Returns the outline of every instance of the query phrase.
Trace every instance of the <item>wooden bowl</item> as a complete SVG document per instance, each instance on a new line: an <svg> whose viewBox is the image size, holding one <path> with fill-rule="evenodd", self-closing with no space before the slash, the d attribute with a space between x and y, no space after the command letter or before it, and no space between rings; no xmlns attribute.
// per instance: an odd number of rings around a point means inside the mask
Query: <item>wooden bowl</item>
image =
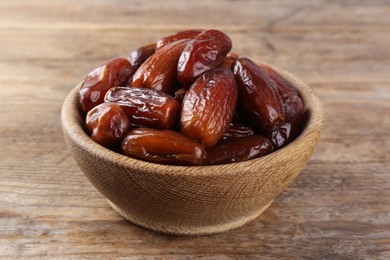
<svg viewBox="0 0 390 260"><path fill-rule="evenodd" d="M297 88L303 100L305 107L305 126L300 135L291 143L283 148L264 157L243 162L222 165L208 166L174 166L151 163L131 158L107 149L94 142L83 130L84 120L78 102L78 92L80 85L74 88L64 101L61 114L63 130L67 143L77 163L85 175L94 186L108 201L115 211L129 221L145 228L164 233L183 235L196 235L218 233L241 226L257 217L268 208L273 201L289 183L293 181L305 166L313 152L323 127L324 115L319 99L314 95L311 89L300 80L291 74L280 69L272 67Z"/></svg>

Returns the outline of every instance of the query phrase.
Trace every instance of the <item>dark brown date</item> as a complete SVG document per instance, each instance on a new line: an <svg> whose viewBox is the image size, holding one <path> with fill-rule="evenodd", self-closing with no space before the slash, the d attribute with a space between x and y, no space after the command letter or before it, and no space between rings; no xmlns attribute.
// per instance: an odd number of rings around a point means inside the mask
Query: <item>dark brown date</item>
<svg viewBox="0 0 390 260"><path fill-rule="evenodd" d="M181 132L187 136L199 141L208 148L212 147L216 144L230 124L234 115L238 94L236 82L233 73L228 69L220 67L208 71L198 78L187 92L183 100L180 117L180 124Z"/></svg>
<svg viewBox="0 0 390 260"><path fill-rule="evenodd" d="M263 70L263 69L251 60L247 58L238 58L233 64L233 71L237 82L239 93L239 103L246 117L249 119L249 123L257 129L266 134L270 133L281 126L284 122L285 118L285 113L281 99L274 84Z"/></svg>
<svg viewBox="0 0 390 260"><path fill-rule="evenodd" d="M105 102L114 102L122 107L129 117L131 125L143 126L160 129L169 129L173 128L178 117L180 107L177 101L172 97L162 92L144 88L128 87L115 87L108 91L105 97Z"/></svg>
<svg viewBox="0 0 390 260"><path fill-rule="evenodd" d="M282 76L273 69L270 67L264 64L259 65L269 77L275 84L277 88L279 94L282 98L283 99L285 97L296 96L298 95L298 91Z"/></svg>
<svg viewBox="0 0 390 260"><path fill-rule="evenodd" d="M108 148L117 148L121 143L124 137L130 128L130 123L127 115L123 109L118 105L114 103L103 103L96 106L89 111L86 116L86 125L87 131L90 135L93 140L98 143Z"/></svg>
<svg viewBox="0 0 390 260"><path fill-rule="evenodd" d="M95 69L89 73L80 88L79 95L79 100L81 107L84 112L87 112L94 107L104 101L104 97L107 91L112 87L120 85L126 85L129 79L134 73L134 68L130 64L128 60L123 58L116 58L109 61L105 64Z"/></svg>
<svg viewBox="0 0 390 260"><path fill-rule="evenodd" d="M260 157L268 154L273 151L273 147L271 143L268 139L263 136L256 135L236 138L229 140L222 140L215 146L208 151L207 162L212 165L229 163L240 162Z"/></svg>
<svg viewBox="0 0 390 260"><path fill-rule="evenodd" d="M141 47L133 51L129 54L129 58L128 58L131 65L134 69L138 69L142 64L148 58L155 53L156 49L156 43L154 43L144 46Z"/></svg>
<svg viewBox="0 0 390 260"><path fill-rule="evenodd" d="M191 30L187 30L176 33L178 34L171 35L167 37L161 38L157 43L157 49L159 49L173 42L184 39L192 39L194 38L205 30L201 29L189 29Z"/></svg>
<svg viewBox="0 0 390 260"><path fill-rule="evenodd" d="M169 130L158 130L147 128L139 128L129 131L122 143L122 149L124 154L131 157L155 163L179 165L202 165L205 163L206 151L202 145L192 140L177 132Z"/></svg>
<svg viewBox="0 0 390 260"><path fill-rule="evenodd" d="M131 85L135 87L143 87L165 92L173 95L179 85L177 79L177 66L179 58L182 52L188 41L189 40L180 40L171 43L163 47L157 51L146 60L138 69L135 73Z"/></svg>
<svg viewBox="0 0 390 260"><path fill-rule="evenodd" d="M213 68L220 66L223 62L225 57L232 47L231 39L224 33L216 30L207 30L198 35L187 44L180 57L177 68L179 81L184 87L188 87L203 73Z"/></svg>
<svg viewBox="0 0 390 260"><path fill-rule="evenodd" d="M227 129L223 134L221 138L221 140L228 140L236 138L247 137L245 136L250 136L254 135L254 130L250 127L243 124L237 123L231 123Z"/></svg>
<svg viewBox="0 0 390 260"><path fill-rule="evenodd" d="M296 138L297 134L299 133L302 122L302 118L304 109L303 102L299 96L294 95L294 96L285 97L283 104L285 108L286 112L286 120L284 124L280 128L273 131L269 137L273 144L276 148L280 148L286 145Z"/></svg>

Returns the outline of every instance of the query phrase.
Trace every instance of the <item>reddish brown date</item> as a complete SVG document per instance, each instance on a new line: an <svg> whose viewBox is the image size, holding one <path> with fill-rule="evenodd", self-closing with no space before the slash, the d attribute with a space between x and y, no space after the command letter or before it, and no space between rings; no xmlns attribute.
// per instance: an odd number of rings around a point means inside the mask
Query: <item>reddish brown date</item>
<svg viewBox="0 0 390 260"><path fill-rule="evenodd" d="M205 30L203 29L189 29L191 30L187 30L179 32L176 34L161 38L157 43L157 49L159 49L173 42L184 39L192 39L194 38Z"/></svg>
<svg viewBox="0 0 390 260"><path fill-rule="evenodd" d="M283 102L286 112L286 120L284 124L280 128L273 131L270 136L270 139L276 148L280 148L286 145L296 138L296 137L299 132L302 123L302 119L304 108L303 103L300 97L295 95L293 96L285 97Z"/></svg>
<svg viewBox="0 0 390 260"><path fill-rule="evenodd" d="M254 135L254 130L250 127L243 124L237 123L231 123L227 129L223 134L221 138L221 140L228 140L236 138L247 137L245 136L250 136Z"/></svg>
<svg viewBox="0 0 390 260"><path fill-rule="evenodd" d="M169 94L174 94L178 85L177 78L177 66L179 58L182 52L188 41L189 40L180 40L171 43L165 46L157 51L146 60L138 69L135 73L131 85L135 87L143 87L153 89L158 91L162 91Z"/></svg>
<svg viewBox="0 0 390 260"><path fill-rule="evenodd" d="M161 129L170 129L174 127L179 111L180 107L177 101L172 97L162 92L144 88L128 87L115 87L108 91L105 97L105 102L114 102L122 107L129 117L131 124L135 125Z"/></svg>
<svg viewBox="0 0 390 260"><path fill-rule="evenodd" d="M198 78L187 92L183 100L180 117L180 124L181 132L187 136L199 141L208 148L215 145L228 127L234 115L238 94L236 82L230 69L222 68L216 68L208 71Z"/></svg>
<svg viewBox="0 0 390 260"><path fill-rule="evenodd" d="M269 77L275 84L277 88L279 94L282 98L283 99L285 97L296 96L298 95L298 91L283 77L273 69L265 64L261 64L260 66Z"/></svg>
<svg viewBox="0 0 390 260"><path fill-rule="evenodd" d="M95 69L89 73L80 88L79 94L80 94L79 100L83 111L87 112L94 107L104 101L104 97L107 91L112 87L120 85L126 85L129 79L133 74L134 70L127 59L121 58L116 58L109 61L105 64Z"/></svg>
<svg viewBox="0 0 390 260"><path fill-rule="evenodd" d="M177 132L169 130L158 130L147 128L140 128L129 131L122 144L123 153L128 156L156 163L179 165L202 165L205 163L206 151L202 145L188 138Z"/></svg>
<svg viewBox="0 0 390 260"><path fill-rule="evenodd" d="M138 69L142 64L148 58L155 53L156 49L156 43L154 43L144 46L141 47L133 51L129 54L129 61L131 65L134 69Z"/></svg>
<svg viewBox="0 0 390 260"><path fill-rule="evenodd" d="M281 99L274 84L262 69L254 62L247 58L238 58L233 64L233 70L237 83L239 91L239 103L245 115L249 120L251 125L265 133L270 133L281 126L284 122L285 118L285 113Z"/></svg>
<svg viewBox="0 0 390 260"><path fill-rule="evenodd" d="M224 67L231 69L232 65L235 61L236 60L239 58L238 54L237 54L234 52L229 52L226 56L222 65Z"/></svg>
<svg viewBox="0 0 390 260"><path fill-rule="evenodd" d="M203 73L213 68L220 66L223 62L225 57L232 47L231 39L224 33L216 30L207 30L198 35L187 44L180 57L177 68L179 81L183 86L188 87Z"/></svg>
<svg viewBox="0 0 390 260"><path fill-rule="evenodd" d="M124 137L130 128L130 123L127 115L121 107L114 103L102 103L89 111L86 116L86 127L92 139L96 142L108 148L114 148L118 147L121 143Z"/></svg>
<svg viewBox="0 0 390 260"><path fill-rule="evenodd" d="M207 163L212 165L219 164L231 163L244 161L256 158L269 154L273 151L273 147L271 143L268 139L263 136L256 135L236 138L229 140L224 140L220 141L217 145L208 151Z"/></svg>

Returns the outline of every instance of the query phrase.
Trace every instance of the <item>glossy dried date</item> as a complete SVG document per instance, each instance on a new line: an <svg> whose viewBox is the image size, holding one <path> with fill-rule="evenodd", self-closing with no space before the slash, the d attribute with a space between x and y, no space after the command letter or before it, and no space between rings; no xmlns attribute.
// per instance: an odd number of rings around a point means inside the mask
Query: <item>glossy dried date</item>
<svg viewBox="0 0 390 260"><path fill-rule="evenodd" d="M118 105L114 103L102 103L92 109L87 113L85 122L87 130L93 140L98 143L108 148L114 148L118 147L121 143L124 137L130 128L130 123L127 115L123 109Z"/></svg>
<svg viewBox="0 0 390 260"><path fill-rule="evenodd" d="M273 69L265 64L261 64L259 65L269 77L275 84L277 88L279 94L282 98L292 96L296 96L298 95L298 91L282 76Z"/></svg>
<svg viewBox="0 0 390 260"><path fill-rule="evenodd" d="M243 124L237 123L231 123L227 129L223 134L221 138L221 140L228 140L236 138L247 137L245 136L250 136L254 135L254 130L250 127Z"/></svg>
<svg viewBox="0 0 390 260"><path fill-rule="evenodd" d="M180 107L177 101L172 97L162 92L144 88L128 87L115 87L108 91L105 97L105 102L113 102L121 106L128 115L130 120L130 123L134 125L149 127L160 129L169 129L173 128L178 117Z"/></svg>
<svg viewBox="0 0 390 260"><path fill-rule="evenodd" d="M192 140L177 132L169 130L158 130L147 128L139 128L129 131L122 143L122 149L124 154L131 157L144 160L151 162L164 164L183 165L203 165L206 157L206 151L202 145Z"/></svg>
<svg viewBox="0 0 390 260"><path fill-rule="evenodd" d="M123 58L114 58L103 65L95 69L89 73L80 88L79 95L79 100L81 107L84 112L87 112L94 107L104 101L104 97L106 93L110 88L115 86L126 85L129 79L134 73L134 68L130 64L128 60Z"/></svg>
<svg viewBox="0 0 390 260"><path fill-rule="evenodd" d="M181 132L187 136L199 141L209 148L216 144L230 124L234 115L238 94L236 82L230 69L222 68L216 68L208 71L198 78L187 92L183 100L180 117L180 124Z"/></svg>
<svg viewBox="0 0 390 260"><path fill-rule="evenodd" d="M237 82L239 93L239 103L245 115L249 119L250 124L264 133L270 133L281 126L284 122L285 118L285 113L281 98L278 93L274 84L262 69L254 62L247 58L238 58L233 64L233 71Z"/></svg>
<svg viewBox="0 0 390 260"><path fill-rule="evenodd" d="M284 124L280 128L273 131L269 137L273 144L276 148L280 148L286 145L296 138L297 134L299 134L300 128L302 123L302 119L304 108L302 100L299 96L293 95L294 96L285 97L283 104L285 108L286 112L286 120Z"/></svg>
<svg viewBox="0 0 390 260"><path fill-rule="evenodd" d="M157 49L159 49L173 42L184 39L192 39L194 38L205 30L203 29L192 29L188 30L182 31L170 36L161 38L157 43Z"/></svg>
<svg viewBox="0 0 390 260"><path fill-rule="evenodd" d="M174 93L179 85L177 79L177 66L179 58L182 52L188 41L189 40L180 40L171 43L163 47L157 51L146 60L138 69L135 73L131 85L135 87L143 87L153 89L158 91L162 91L169 94L174 94Z"/></svg>
<svg viewBox="0 0 390 260"><path fill-rule="evenodd" d="M220 66L223 62L225 57L232 47L231 39L224 33L217 30L207 30L198 35L187 44L180 57L177 68L179 81L184 87L188 87L203 73L213 68Z"/></svg>
<svg viewBox="0 0 390 260"><path fill-rule="evenodd" d="M208 151L207 159L207 163L212 165L239 162L248 160L260 157L270 153L273 151L273 147L271 143L268 139L263 136L256 135L236 138L229 140L222 140L215 146Z"/></svg>
<svg viewBox="0 0 390 260"><path fill-rule="evenodd" d="M144 62L152 55L155 53L156 49L156 43L154 43L144 46L141 47L133 51L129 54L129 61L131 65L134 69L138 69L142 64Z"/></svg>

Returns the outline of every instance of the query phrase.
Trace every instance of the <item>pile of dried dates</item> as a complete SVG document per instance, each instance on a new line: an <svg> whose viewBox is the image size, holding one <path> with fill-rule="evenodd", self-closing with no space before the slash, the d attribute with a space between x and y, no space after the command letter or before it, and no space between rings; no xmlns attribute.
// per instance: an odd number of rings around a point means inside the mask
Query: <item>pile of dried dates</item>
<svg viewBox="0 0 390 260"><path fill-rule="evenodd" d="M300 132L303 110L303 103L296 89L285 79L270 67L258 64L248 58L241 57L230 51L232 47L231 39L223 32L216 30L191 29L161 39L155 43L141 47L130 53L129 58L115 58L90 72L82 84L79 93L80 106L85 114L85 129L94 141L108 148L134 158L156 163L179 165L209 165L230 163L243 161L266 155L284 146L293 140Z"/></svg>

